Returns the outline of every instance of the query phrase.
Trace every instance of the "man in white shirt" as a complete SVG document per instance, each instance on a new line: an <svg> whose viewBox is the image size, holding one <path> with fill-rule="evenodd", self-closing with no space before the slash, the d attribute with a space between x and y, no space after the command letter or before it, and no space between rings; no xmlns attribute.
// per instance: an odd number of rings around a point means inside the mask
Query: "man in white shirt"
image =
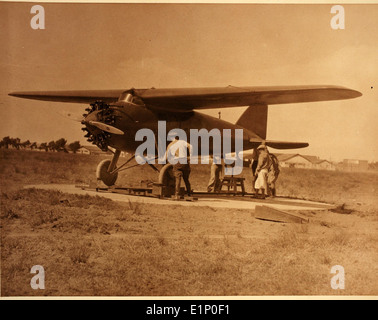
<svg viewBox="0 0 378 320"><path fill-rule="evenodd" d="M173 173L175 177L175 190L176 200L179 196L181 182L181 178L183 178L186 188L187 194L191 197L191 186L189 180L190 170L190 163L189 159L192 153L192 148L191 144L184 140L181 140L176 136L174 141L169 144L167 148L167 158L169 163L173 164Z"/></svg>

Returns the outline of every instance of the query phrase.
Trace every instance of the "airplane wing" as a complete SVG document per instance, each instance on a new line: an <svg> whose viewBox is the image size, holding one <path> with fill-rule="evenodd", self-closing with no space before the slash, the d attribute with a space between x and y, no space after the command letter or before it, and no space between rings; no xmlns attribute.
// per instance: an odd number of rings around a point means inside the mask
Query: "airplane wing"
<svg viewBox="0 0 378 320"><path fill-rule="evenodd" d="M175 111L190 111L194 109L205 109L231 107L246 106L260 104L266 105L307 102L348 99L357 97L362 94L357 91L342 87L334 86L293 86L271 87L237 87L229 86L222 88L172 89L151 89L138 92L138 96L143 100L146 105L152 108L158 108Z"/></svg>
<svg viewBox="0 0 378 320"><path fill-rule="evenodd" d="M84 103L88 104L100 100L109 103L118 101L119 96L126 90L74 90L72 91L33 91L15 92L9 93L9 95L21 98L36 100L49 101L57 102L78 103Z"/></svg>
<svg viewBox="0 0 378 320"><path fill-rule="evenodd" d="M349 99L363 95L358 91L339 86L314 85L312 86L295 86L237 87L233 86L223 87L201 88L146 89L116 90L62 91L30 92L13 92L8 95L23 98L50 101L77 103L89 103L99 100L107 102L116 102L123 92L129 92L140 98L149 109L156 110L160 110L168 112L189 112L195 109L205 109L231 107L246 106L258 104L270 105L277 104L310 102Z"/></svg>

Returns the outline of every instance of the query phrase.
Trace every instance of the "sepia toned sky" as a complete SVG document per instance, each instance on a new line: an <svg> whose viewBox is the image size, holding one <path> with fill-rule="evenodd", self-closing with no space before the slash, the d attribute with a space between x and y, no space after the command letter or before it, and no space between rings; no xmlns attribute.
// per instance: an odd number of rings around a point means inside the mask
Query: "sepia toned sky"
<svg viewBox="0 0 378 320"><path fill-rule="evenodd" d="M339 85L360 91L364 96L355 99L328 102L276 105L269 107L267 138L272 140L305 141L311 145L307 148L288 151L317 156L328 160L363 159L378 161L378 78L378 5L345 5L345 30L334 30L330 27L332 4L315 5L209 4L63 4L41 3L45 10L45 30L33 30L30 26L32 3L0 3L0 38L2 46L0 53L0 138L8 136L40 142L46 142L64 137L70 142L78 140L85 144L80 124L64 117L59 113L82 114L86 105L57 103L19 99L6 95L13 91L150 88L233 86L323 85ZM235 122L245 108L222 109L222 119ZM219 109L207 112L217 117Z"/></svg>

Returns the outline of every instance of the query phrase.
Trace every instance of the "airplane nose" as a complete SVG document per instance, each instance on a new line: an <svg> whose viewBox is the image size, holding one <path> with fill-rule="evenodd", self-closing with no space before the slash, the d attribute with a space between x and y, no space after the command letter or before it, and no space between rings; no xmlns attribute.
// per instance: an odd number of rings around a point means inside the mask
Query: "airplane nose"
<svg viewBox="0 0 378 320"><path fill-rule="evenodd" d="M101 113L101 110L95 110L99 107L96 105L92 105L92 108L87 108L88 113L83 115L84 119L80 122L85 126L82 129L85 133L84 137L87 138L87 141L93 143L91 144L97 145L100 149L104 151L108 151L108 142L111 137L110 133L103 130L96 124L102 122L98 122L99 117L99 113Z"/></svg>
<svg viewBox="0 0 378 320"><path fill-rule="evenodd" d="M117 113L116 108L107 104L103 102L95 102L88 108L85 110L89 113L83 114L83 119L81 123L85 126L81 129L85 132L85 136L87 139L87 141L98 146L101 150L107 151L112 135L123 135L126 133L116 127L116 126L119 121L118 118L120 117Z"/></svg>
<svg viewBox="0 0 378 320"><path fill-rule="evenodd" d="M115 119L116 119L114 115L110 113L106 116L105 117L101 111L94 111L86 115L82 115L85 117L82 121L82 125L83 124L87 127L91 127L92 126L106 132L118 135L123 135L124 133L123 131L119 129L112 125L115 123Z"/></svg>

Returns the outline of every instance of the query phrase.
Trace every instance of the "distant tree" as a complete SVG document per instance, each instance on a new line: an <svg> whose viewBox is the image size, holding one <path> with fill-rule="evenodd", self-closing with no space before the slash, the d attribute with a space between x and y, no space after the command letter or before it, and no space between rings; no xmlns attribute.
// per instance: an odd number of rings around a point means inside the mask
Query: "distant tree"
<svg viewBox="0 0 378 320"><path fill-rule="evenodd" d="M10 139L11 141L11 145L18 150L19 150L20 146L20 140L21 142L20 138L12 138Z"/></svg>
<svg viewBox="0 0 378 320"><path fill-rule="evenodd" d="M47 146L50 151L55 151L57 150L56 147L55 141L50 141Z"/></svg>
<svg viewBox="0 0 378 320"><path fill-rule="evenodd" d="M45 152L48 152L49 148L47 143L43 142L45 143L41 143L39 147L40 150L45 150Z"/></svg>
<svg viewBox="0 0 378 320"><path fill-rule="evenodd" d="M60 139L56 141L55 140L55 144L56 150L59 152L63 152L61 151L67 152L66 148L65 147L65 146L67 142L67 140L63 138Z"/></svg>
<svg viewBox="0 0 378 320"><path fill-rule="evenodd" d="M11 138L8 136L7 136L2 139L2 143L5 147L7 149L10 147L8 146L12 144Z"/></svg>
<svg viewBox="0 0 378 320"><path fill-rule="evenodd" d="M30 146L30 147L32 150L37 148L37 142L33 142Z"/></svg>
<svg viewBox="0 0 378 320"><path fill-rule="evenodd" d="M76 142L73 142L68 145L69 149L73 151L73 153L76 153L78 149L79 150L81 147L80 142L78 141L74 141Z"/></svg>
<svg viewBox="0 0 378 320"><path fill-rule="evenodd" d="M29 140L27 140L19 144L20 147L24 149L32 144L31 143Z"/></svg>

